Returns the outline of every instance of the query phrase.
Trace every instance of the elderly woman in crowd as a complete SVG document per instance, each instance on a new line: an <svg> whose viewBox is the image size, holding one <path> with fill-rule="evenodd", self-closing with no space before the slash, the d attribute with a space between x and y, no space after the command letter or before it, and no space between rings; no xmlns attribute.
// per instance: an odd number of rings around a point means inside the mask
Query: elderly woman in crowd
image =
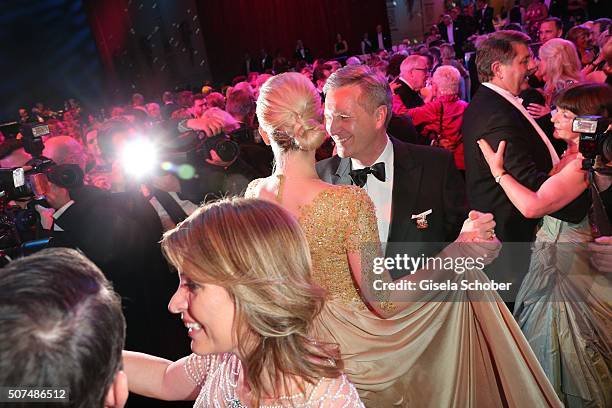
<svg viewBox="0 0 612 408"><path fill-rule="evenodd" d="M443 65L436 70L432 78L432 91L435 99L422 106L410 109L399 107L394 108L409 114L415 126L424 125L423 131L430 139L433 144L451 151L454 155L456 167L461 171L465 171L462 136L461 130L463 114L469 103L459 99L458 93L461 79L461 75L455 67L448 65Z"/></svg>

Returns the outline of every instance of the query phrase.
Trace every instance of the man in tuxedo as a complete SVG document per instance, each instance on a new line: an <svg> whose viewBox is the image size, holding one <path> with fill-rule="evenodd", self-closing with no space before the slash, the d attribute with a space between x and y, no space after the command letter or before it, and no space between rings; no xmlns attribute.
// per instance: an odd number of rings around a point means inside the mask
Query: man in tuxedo
<svg viewBox="0 0 612 408"><path fill-rule="evenodd" d="M438 24L438 28L440 32L441 38L446 42L453 45L456 54L459 59L463 58L463 50L464 32L460 24L449 15L445 14L442 18L442 21Z"/></svg>
<svg viewBox="0 0 612 408"><path fill-rule="evenodd" d="M376 31L374 36L373 43L374 48L373 51L375 52L385 50L389 50L392 48L391 39L389 34L384 32L381 24L376 25Z"/></svg>
<svg viewBox="0 0 612 408"><path fill-rule="evenodd" d="M464 138L468 198L470 205L477 209L493 212L497 223L496 232L502 241L521 242L533 241L534 230L538 220L527 219L515 208L497 183L504 174L492 175L477 145L478 139L485 139L496 150L500 141L506 140L507 145L504 157L505 170L519 182L534 191L543 184L554 164L558 163L559 158L547 136L523 106L517 96L520 92L521 87L535 68L528 45L530 38L524 33L509 30L496 32L489 38L482 42L477 52L476 62L480 79L482 83L464 114L462 131ZM573 213L569 211L567 221L576 221Z"/></svg>
<svg viewBox="0 0 612 408"><path fill-rule="evenodd" d="M312 64L313 60L313 58L309 49L309 48L305 47L302 40L297 40L296 44L296 48L294 54L294 58L298 61L304 61L308 63L308 64Z"/></svg>
<svg viewBox="0 0 612 408"><path fill-rule="evenodd" d="M496 233L502 242L528 243L533 241L538 219L527 219L516 209L498 184L506 174L510 174L521 184L534 191L543 184L554 164L559 163L559 158L547 136L523 106L517 97L524 83L535 68L528 45L530 38L525 33L508 30L494 33L480 44L476 58L479 79L482 83L464 114L462 130L464 140L468 202L475 210L493 212L496 222ZM530 252L529 245L504 246L497 261L501 268L498 272L510 273L514 276L527 273ZM478 139L485 139L495 150L501 140L507 141L504 159L505 172L492 175L477 145ZM555 218L578 223L585 215L586 206L577 202L554 214Z"/></svg>
<svg viewBox="0 0 612 408"><path fill-rule="evenodd" d="M419 93L421 89L425 87L426 81L430 74L429 62L426 56L414 54L404 58L400 67L400 75L394 82L392 86L395 95L394 98L399 98L404 106L409 109L421 106L425 103Z"/></svg>
<svg viewBox="0 0 612 408"><path fill-rule="evenodd" d="M488 0L478 0L478 8L474 16L478 25L478 33L483 34L494 32L495 30L493 22L494 9L488 5Z"/></svg>
<svg viewBox="0 0 612 408"><path fill-rule="evenodd" d="M268 54L267 50L262 48L261 51L261 55L259 61L259 67L262 73L264 73L273 68L273 57Z"/></svg>
<svg viewBox="0 0 612 408"><path fill-rule="evenodd" d="M466 215L463 182L450 153L442 149L404 143L386 134L387 126L391 117L391 91L386 79L366 66L349 66L341 69L331 75L325 86L325 116L326 128L336 144L338 155L317 163L318 175L325 181L333 184L360 185L368 192L375 205L381 242L409 243L410 253L433 255L441 249L440 243L454 241L458 235ZM398 250L387 246L387 257ZM391 273L395 279L403 275Z"/></svg>

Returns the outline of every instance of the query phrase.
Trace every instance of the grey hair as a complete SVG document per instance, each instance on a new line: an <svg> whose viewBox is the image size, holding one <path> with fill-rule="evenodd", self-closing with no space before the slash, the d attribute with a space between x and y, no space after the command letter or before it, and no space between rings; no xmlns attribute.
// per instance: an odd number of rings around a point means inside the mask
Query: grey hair
<svg viewBox="0 0 612 408"><path fill-rule="evenodd" d="M53 160L57 165L66 164L77 164L84 172L87 162L87 155L83 146L73 138L68 136L56 136L45 141L45 148L43 152L43 155Z"/></svg>
<svg viewBox="0 0 612 408"><path fill-rule="evenodd" d="M432 78L432 82L437 86L438 91L438 95L454 95L458 94L459 90L460 83L461 77L460 73L455 67L448 65L442 65L436 69Z"/></svg>
<svg viewBox="0 0 612 408"><path fill-rule="evenodd" d="M368 66L360 65L355 66L347 66L338 70L329 77L323 89L326 96L329 91L348 86L357 86L361 89L361 94L358 99L359 105L365 110L372 113L380 106L387 106L387 112L384 126L388 125L392 115L392 95L390 86L385 77Z"/></svg>

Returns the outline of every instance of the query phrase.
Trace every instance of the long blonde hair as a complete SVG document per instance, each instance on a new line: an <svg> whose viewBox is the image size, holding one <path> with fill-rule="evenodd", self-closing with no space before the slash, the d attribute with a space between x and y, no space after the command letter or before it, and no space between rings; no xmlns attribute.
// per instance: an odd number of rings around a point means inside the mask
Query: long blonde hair
<svg viewBox="0 0 612 408"><path fill-rule="evenodd" d="M277 144L281 151L294 150L316 150L323 142L326 135L325 130L321 122L322 115L321 108L321 98L313 84L305 76L298 73L282 73L267 80L260 89L257 103L256 112L260 127L267 133L271 140Z"/></svg>
<svg viewBox="0 0 612 408"><path fill-rule="evenodd" d="M306 239L297 221L285 210L273 203L254 199L232 198L205 205L197 210L174 229L165 233L162 242L162 248L166 257L178 270L191 272L190 277L196 281L213 283L226 289L235 303L236 319L233 326L234 336L246 374L245 378L253 393L256 407L263 394L274 394L275 390L289 392L288 378L299 377L298 386L303 387L303 380L312 383L322 377L335 378L341 374L342 365L337 346L318 342L310 337L312 323L324 305L325 291L312 283L310 253ZM274 389L265 389L265 375Z"/></svg>
<svg viewBox="0 0 612 408"><path fill-rule="evenodd" d="M553 96L571 84L582 81L581 65L575 45L571 42L560 38L556 38L548 41L539 49L539 58L545 61L547 80L543 90L549 95Z"/></svg>

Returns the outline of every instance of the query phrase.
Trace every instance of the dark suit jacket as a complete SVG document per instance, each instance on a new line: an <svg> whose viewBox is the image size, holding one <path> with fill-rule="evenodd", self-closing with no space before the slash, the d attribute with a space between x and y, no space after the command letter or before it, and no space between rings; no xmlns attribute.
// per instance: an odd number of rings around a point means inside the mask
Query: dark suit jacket
<svg viewBox="0 0 612 408"><path fill-rule="evenodd" d="M428 144L420 134L414 125L410 116L406 114L404 115L400 115L392 114L387 130L389 135L403 142L417 144Z"/></svg>
<svg viewBox="0 0 612 408"><path fill-rule="evenodd" d="M174 111L180 109L180 105L179 107L177 103L172 102L171 103L165 104L161 107L161 111L160 113L162 118L165 120L169 119Z"/></svg>
<svg viewBox="0 0 612 408"><path fill-rule="evenodd" d="M176 275L171 274L161 252L159 242L162 232L161 222L152 206L138 193L120 193L112 194L90 186L85 186L70 193L75 202L54 222L65 231L53 232L53 246L78 248L102 270L122 299L122 305L127 324L126 347L174 359L178 358L188 351L184 330L178 318L167 312L167 304L177 284Z"/></svg>
<svg viewBox="0 0 612 408"><path fill-rule="evenodd" d="M464 184L461 176L455 166L453 156L447 151L443 149L404 143L391 137L394 153L394 177L392 197L392 213L388 239L390 243L407 243L401 247L389 245L386 252L388 257L407 249L413 256L434 255L443 247L442 243L455 240L466 217ZM335 185L351 185L352 181L349 175L351 168L351 159L337 156L316 163L317 171L321 179ZM430 209L432 213L427 217L428 229L418 229L415 220L410 217ZM392 273L392 276L396 279L403 275Z"/></svg>
<svg viewBox="0 0 612 408"><path fill-rule="evenodd" d="M266 70L274 68L273 67L273 57L267 54L264 56L260 56L259 60L259 64L260 72L264 74Z"/></svg>
<svg viewBox="0 0 612 408"><path fill-rule="evenodd" d="M383 32L383 47L388 50L392 48L392 44L390 35L386 32ZM370 36L373 47L373 51L375 52L379 51L380 47L380 45L378 39L378 33L374 31L374 35Z"/></svg>
<svg viewBox="0 0 612 408"><path fill-rule="evenodd" d="M465 31L462 26L460 21L453 21L454 48L459 60L463 57L463 44L465 37ZM438 28L440 32L441 37L445 42L449 42L447 30L446 26L443 22L438 24Z"/></svg>
<svg viewBox="0 0 612 408"><path fill-rule="evenodd" d="M309 49L310 48L304 47L304 56L302 56L302 53L297 48L294 53L294 56L297 61L306 61L307 63L311 63L313 62L313 58Z"/></svg>
<svg viewBox="0 0 612 408"><path fill-rule="evenodd" d="M406 108L410 109L424 105L424 102L420 95L404 82L398 79L396 81L400 86L395 90L395 94L399 96Z"/></svg>
<svg viewBox="0 0 612 408"><path fill-rule="evenodd" d="M494 10L491 6L487 6L484 13L484 18L481 10L476 10L474 16L477 22L478 26L478 33L482 34L494 32L495 30L493 23Z"/></svg>
<svg viewBox="0 0 612 408"><path fill-rule="evenodd" d="M504 158L504 167L517 181L535 192L547 178L552 166L552 161L548 149L535 129L525 117L509 102L500 95L483 85L479 88L464 114L462 130L464 141L468 201L471 208L494 214L496 223L496 233L502 242L531 242L534 238L535 227L539 220L526 218L515 208L499 185L495 183L488 166L475 142L482 137L496 150L500 141L507 140ZM570 209L566 208L553 215L557 218L572 222L578 222L585 216L584 209Z"/></svg>

